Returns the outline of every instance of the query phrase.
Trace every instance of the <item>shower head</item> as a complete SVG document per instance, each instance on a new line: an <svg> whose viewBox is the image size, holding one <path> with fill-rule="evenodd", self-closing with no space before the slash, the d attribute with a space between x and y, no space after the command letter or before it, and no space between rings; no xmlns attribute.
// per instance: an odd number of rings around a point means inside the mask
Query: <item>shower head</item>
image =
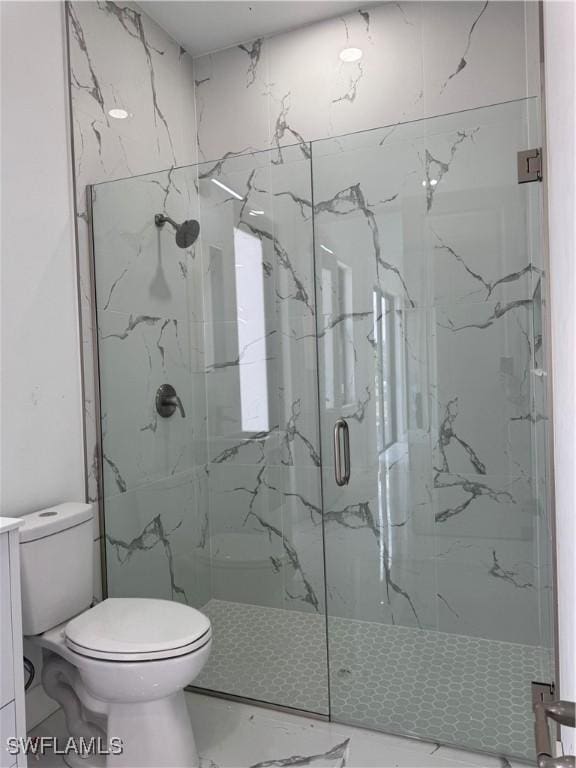
<svg viewBox="0 0 576 768"><path fill-rule="evenodd" d="M190 247L198 239L200 228L198 221L194 220L187 220L179 225L171 218L163 214L155 214L155 223L157 227L162 227L165 223L169 223L176 231L176 243L179 247L184 249Z"/></svg>

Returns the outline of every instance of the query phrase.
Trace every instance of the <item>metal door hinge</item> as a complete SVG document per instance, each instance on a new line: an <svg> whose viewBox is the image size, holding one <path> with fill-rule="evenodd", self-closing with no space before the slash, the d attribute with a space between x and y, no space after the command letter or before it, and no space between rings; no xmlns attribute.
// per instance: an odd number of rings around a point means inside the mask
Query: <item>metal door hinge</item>
<svg viewBox="0 0 576 768"><path fill-rule="evenodd" d="M533 708L536 704L543 703L548 703L554 700L555 691L555 687L554 683L545 683L533 681L531 684L532 696L532 700Z"/></svg>
<svg viewBox="0 0 576 768"><path fill-rule="evenodd" d="M537 181L542 181L542 152L540 148L521 151L517 153L518 181L519 184Z"/></svg>

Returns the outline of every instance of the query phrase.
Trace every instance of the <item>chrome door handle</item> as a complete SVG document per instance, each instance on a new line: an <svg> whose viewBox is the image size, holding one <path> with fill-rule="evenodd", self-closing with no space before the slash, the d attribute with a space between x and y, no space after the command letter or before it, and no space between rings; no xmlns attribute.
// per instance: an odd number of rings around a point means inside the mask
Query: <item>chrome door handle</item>
<svg viewBox="0 0 576 768"><path fill-rule="evenodd" d="M349 483L351 474L350 447L349 430L347 422L343 420L344 451L345 466L344 473L344 481L346 485Z"/></svg>
<svg viewBox="0 0 576 768"><path fill-rule="evenodd" d="M335 423L333 437L334 463L335 481L338 486L345 486L345 480L342 471L342 459L340 434L343 429L343 425L345 424L344 420L340 418Z"/></svg>
<svg viewBox="0 0 576 768"><path fill-rule="evenodd" d="M349 431L347 423L343 418L339 418L335 423L333 436L334 448L334 461L335 481L338 486L343 486L349 483L351 472ZM343 467L342 457L344 457L344 471ZM341 442L341 434L344 438Z"/></svg>

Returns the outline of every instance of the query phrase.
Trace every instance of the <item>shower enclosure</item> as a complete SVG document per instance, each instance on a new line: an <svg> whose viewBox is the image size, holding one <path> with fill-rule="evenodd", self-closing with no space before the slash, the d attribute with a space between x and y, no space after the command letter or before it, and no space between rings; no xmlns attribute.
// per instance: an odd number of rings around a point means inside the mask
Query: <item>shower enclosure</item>
<svg viewBox="0 0 576 768"><path fill-rule="evenodd" d="M531 683L552 683L552 590L546 454L547 406L542 320L545 292L541 234L541 184L518 184L517 151L541 146L539 100L527 99L335 138L246 154L90 187L97 314L107 587L109 596L163 597L186 602L208 613L215 627L213 656L197 683L203 689L314 713L338 721L523 758L533 757ZM158 214L179 222L198 220L200 236L190 247L177 247L173 228L154 224ZM158 406L170 385L170 414Z"/></svg>

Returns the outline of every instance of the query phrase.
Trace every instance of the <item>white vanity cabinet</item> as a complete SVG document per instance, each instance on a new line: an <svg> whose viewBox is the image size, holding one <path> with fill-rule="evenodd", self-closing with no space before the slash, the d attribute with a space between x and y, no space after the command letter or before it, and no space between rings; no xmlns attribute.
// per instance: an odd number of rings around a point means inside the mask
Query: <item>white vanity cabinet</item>
<svg viewBox="0 0 576 768"><path fill-rule="evenodd" d="M25 695L24 688L20 580L19 541L18 529L22 521L16 518L0 518L0 768L26 768L26 758L25 754L10 754L8 750L8 739L13 737L22 738L26 737L25 716Z"/></svg>

